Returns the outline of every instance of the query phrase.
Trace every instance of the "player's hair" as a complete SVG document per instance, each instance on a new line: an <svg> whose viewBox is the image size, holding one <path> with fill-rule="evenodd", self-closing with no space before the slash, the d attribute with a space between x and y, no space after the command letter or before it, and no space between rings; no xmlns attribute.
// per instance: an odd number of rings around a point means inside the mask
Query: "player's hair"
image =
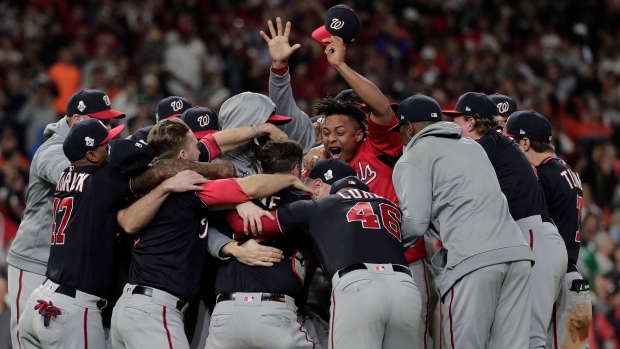
<svg viewBox="0 0 620 349"><path fill-rule="evenodd" d="M491 128L501 125L497 119L502 119L496 117L492 119L484 118L480 117L477 115L473 116L463 115L465 122L473 118L475 120L474 129L478 135L482 136L486 134Z"/></svg>
<svg viewBox="0 0 620 349"><path fill-rule="evenodd" d="M555 153L555 149L554 144L535 141L530 141L530 146L533 151L537 153L541 153L550 152ZM517 143L524 138L514 137L513 138Z"/></svg>
<svg viewBox="0 0 620 349"><path fill-rule="evenodd" d="M331 97L327 97L318 100L314 108L316 115L324 114L326 118L332 115L345 115L352 119L364 133L364 138L367 134L367 119L365 114L360 107L360 104L352 100L337 100Z"/></svg>
<svg viewBox="0 0 620 349"><path fill-rule="evenodd" d="M303 148L299 143L293 140L274 140L268 142L262 149L262 154L261 163L264 173L268 174L281 173L290 173L296 165L301 165L303 154Z"/></svg>
<svg viewBox="0 0 620 349"><path fill-rule="evenodd" d="M188 132L191 132L190 128L179 118L171 118L162 120L153 127L147 138L147 143L155 152L157 158L175 158L179 152L186 144L187 140L186 136Z"/></svg>

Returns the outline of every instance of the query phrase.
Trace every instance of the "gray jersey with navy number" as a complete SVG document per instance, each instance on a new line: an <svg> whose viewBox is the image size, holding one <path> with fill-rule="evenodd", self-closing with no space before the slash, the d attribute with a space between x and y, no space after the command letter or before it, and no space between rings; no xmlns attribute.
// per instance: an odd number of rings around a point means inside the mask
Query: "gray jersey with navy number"
<svg viewBox="0 0 620 349"><path fill-rule="evenodd" d="M43 132L47 140L36 152L31 163L29 178L29 184L26 194L26 205L17 234L9 250L7 262L14 267L39 274L44 275L46 271L51 242L52 206L56 184L63 172L70 164L63 151L63 143L70 129L66 117L55 123L49 124Z"/></svg>
<svg viewBox="0 0 620 349"><path fill-rule="evenodd" d="M393 181L403 214L402 219L402 235L405 246L410 245L427 232L431 221L438 222L443 248L433 258L434 266L441 270L436 281L442 296L463 276L482 267L500 263L523 260L533 261L533 256L519 228L510 215L507 202L501 191L495 172L483 148L473 140L461 137L462 131L457 124L450 122L439 122L426 127L413 138L406 147L403 155L396 164L393 175Z"/></svg>

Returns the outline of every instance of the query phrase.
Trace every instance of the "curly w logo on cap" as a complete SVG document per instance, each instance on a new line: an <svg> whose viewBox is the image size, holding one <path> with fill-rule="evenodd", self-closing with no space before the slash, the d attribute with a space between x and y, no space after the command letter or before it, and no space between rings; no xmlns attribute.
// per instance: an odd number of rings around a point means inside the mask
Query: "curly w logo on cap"
<svg viewBox="0 0 620 349"><path fill-rule="evenodd" d="M326 46L328 45L321 40L335 36L342 38L345 46L354 42L357 37L360 33L362 28L362 24L359 18L352 8L342 4L341 5L337 5L329 9L326 16L325 25L318 28L312 33L312 37L320 43Z"/></svg>

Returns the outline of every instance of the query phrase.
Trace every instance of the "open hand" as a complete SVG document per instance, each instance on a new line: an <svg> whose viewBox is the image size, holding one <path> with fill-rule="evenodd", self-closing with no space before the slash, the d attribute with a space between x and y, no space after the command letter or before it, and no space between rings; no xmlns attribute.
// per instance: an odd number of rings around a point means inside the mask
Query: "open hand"
<svg viewBox="0 0 620 349"><path fill-rule="evenodd" d="M282 21L278 16L276 19L277 29L277 33L271 20L268 21L268 25L271 36L271 39L264 31L260 31L260 34L268 44L269 50L272 60L273 67L276 69L281 69L287 66L289 58L295 51L302 46L298 43L290 47L289 41L290 29L291 24L288 21L283 34L282 29Z"/></svg>

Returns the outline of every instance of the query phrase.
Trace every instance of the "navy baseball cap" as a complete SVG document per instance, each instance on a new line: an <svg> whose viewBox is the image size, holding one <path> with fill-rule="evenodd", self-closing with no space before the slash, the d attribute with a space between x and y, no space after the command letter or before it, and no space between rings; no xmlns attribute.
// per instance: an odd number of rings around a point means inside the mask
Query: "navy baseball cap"
<svg viewBox="0 0 620 349"><path fill-rule="evenodd" d="M533 141L545 143L550 143L552 136L552 128L550 122L541 114L533 110L526 110L524 111L518 111L510 115L506 124L506 135L515 138L527 138Z"/></svg>
<svg viewBox="0 0 620 349"><path fill-rule="evenodd" d="M310 118L312 123L321 122L323 122L325 118L325 116L323 115L318 115Z"/></svg>
<svg viewBox="0 0 620 349"><path fill-rule="evenodd" d="M209 108L196 106L187 110L182 114L181 119L187 124L194 134L197 139L200 139L208 134L214 133L219 131L218 115L215 111Z"/></svg>
<svg viewBox="0 0 620 349"><path fill-rule="evenodd" d="M498 111L498 115L503 117L505 120L513 113L517 111L517 105L514 99L508 96L501 94L496 93L488 96L497 106Z"/></svg>
<svg viewBox="0 0 620 349"><path fill-rule="evenodd" d="M442 111L437 101L431 97L420 94L408 97L401 102L396 112L396 116L399 124L390 129L391 132L399 132L400 126L408 122L431 121L442 121Z"/></svg>
<svg viewBox="0 0 620 349"><path fill-rule="evenodd" d="M173 117L180 117L184 112L192 107L191 103L186 98L178 96L170 96L163 99L158 103L156 110L156 121L158 122L161 120Z"/></svg>
<svg viewBox="0 0 620 349"><path fill-rule="evenodd" d="M349 176L336 181L333 183L330 190L330 194L336 194L340 189L349 187L359 189L365 191L370 191L369 186L362 181L356 176Z"/></svg>
<svg viewBox="0 0 620 349"><path fill-rule="evenodd" d="M105 119L124 118L125 114L110 108L111 103L109 98L105 92L99 90L83 89L83 90L76 92L69 100L66 107L66 116L81 115L86 115L93 118L105 120Z"/></svg>
<svg viewBox="0 0 620 349"><path fill-rule="evenodd" d="M352 8L342 4L333 7L328 10L325 21L325 25L318 28L312 33L312 37L324 46L328 46L327 43L322 42L322 40L333 36L337 36L343 39L344 45L351 44L357 37L360 33L362 28L362 24L359 18Z"/></svg>
<svg viewBox="0 0 620 349"><path fill-rule="evenodd" d="M308 178L315 179L321 179L324 183L332 185L336 181L349 176L357 176L357 174L351 165L339 159L325 159L317 162L312 168L308 174Z"/></svg>
<svg viewBox="0 0 620 349"><path fill-rule="evenodd" d="M109 148L108 164L124 173L132 173L139 172L148 168L148 166L155 157L156 153L153 149L149 147L145 141L137 141L129 139L114 139L109 142L110 150Z"/></svg>
<svg viewBox="0 0 620 349"><path fill-rule="evenodd" d="M498 116L498 111L496 103L485 94L473 92L468 92L459 97L454 110L442 110L442 113L450 117L455 117L464 115L471 116L477 115L482 118L492 119L496 116Z"/></svg>
<svg viewBox="0 0 620 349"><path fill-rule="evenodd" d="M142 140L142 141L146 142L147 139L150 132L154 126L155 125L151 125L139 129L132 134L130 138L131 140L138 141Z"/></svg>
<svg viewBox="0 0 620 349"><path fill-rule="evenodd" d="M100 120L93 118L76 123L70 130L66 138L63 143L63 150L66 157L72 162L79 160L85 157L87 152L92 151L101 145L106 143L114 138L123 131L126 125L122 124L110 130L107 129Z"/></svg>
<svg viewBox="0 0 620 349"><path fill-rule="evenodd" d="M352 89L345 89L335 96L334 99L341 101L344 101L351 100L358 103L362 103L358 96L355 93Z"/></svg>

